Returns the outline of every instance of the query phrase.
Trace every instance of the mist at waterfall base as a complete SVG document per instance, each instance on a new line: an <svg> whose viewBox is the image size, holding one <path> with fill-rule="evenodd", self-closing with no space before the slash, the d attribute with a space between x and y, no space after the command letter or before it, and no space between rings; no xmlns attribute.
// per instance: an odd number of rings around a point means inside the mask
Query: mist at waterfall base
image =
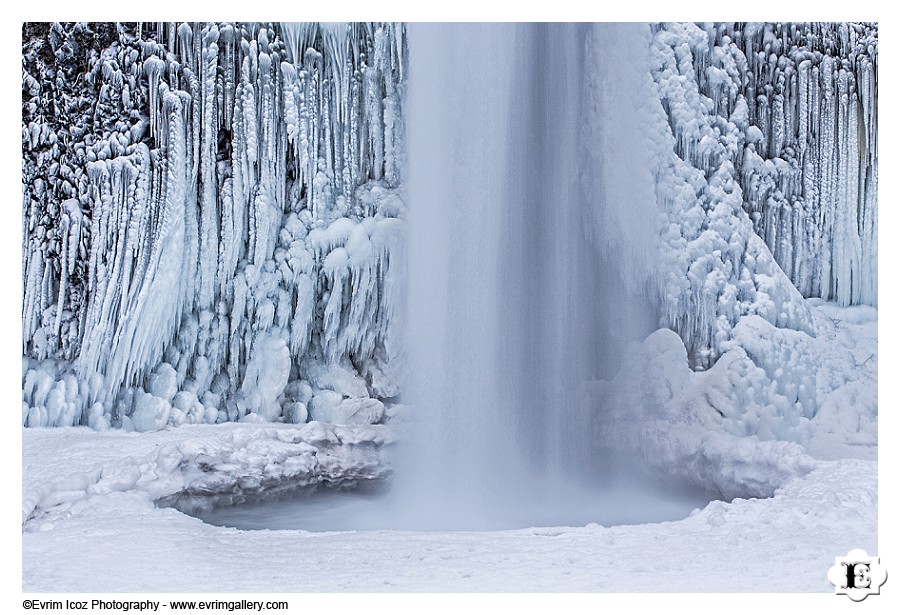
<svg viewBox="0 0 900 615"><path fill-rule="evenodd" d="M371 488L362 493L325 490L299 500L215 510L203 517L209 522L251 528L297 527L309 530L364 529L511 529L531 526L640 523L681 518L710 499L705 492L653 478L634 455L611 446L616 427L608 423L603 402L586 394L590 381L615 379L617 386L640 386L618 371L627 348L657 328L655 314L643 291L652 255L653 181L639 148L641 130L633 99L641 95L645 43L639 26L556 24L415 25L410 31L410 255L408 420L396 427L401 440L393 454L394 478L389 488Z"/></svg>
<svg viewBox="0 0 900 615"><path fill-rule="evenodd" d="M649 479L635 457L609 446L615 430L604 422L605 408L586 393L591 380L613 380L629 347L657 328L655 314L643 291L652 257L653 179L640 152L641 132L633 98L640 97L646 50L641 27L610 24L473 24L417 26L411 30L410 143L411 182L409 319L413 375L410 387L417 420L395 462L395 490L418 525L440 528L478 529L548 525L639 522L684 516L703 499L698 493Z"/></svg>

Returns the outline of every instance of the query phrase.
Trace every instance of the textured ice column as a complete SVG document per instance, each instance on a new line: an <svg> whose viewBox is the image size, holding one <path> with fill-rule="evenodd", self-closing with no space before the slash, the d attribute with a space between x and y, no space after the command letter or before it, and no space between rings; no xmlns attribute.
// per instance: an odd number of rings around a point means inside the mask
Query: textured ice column
<svg viewBox="0 0 900 615"><path fill-rule="evenodd" d="M71 370L90 383L77 403L105 402L100 408L81 408L99 424L117 424L135 408L151 374L174 368L178 390L204 407L198 413L186 407L154 417L149 409L138 422L145 427L182 421L236 419L250 413L278 421L285 378L304 383L317 363L339 364L371 382L371 395L395 397L397 385L387 365L401 353L398 328L404 299L404 209L398 186L404 153L402 111L405 46L403 24L342 24L184 23L180 24L54 24L31 27L24 45L23 91L30 97L23 120L23 355L61 362L31 367L57 377ZM86 80L62 83L74 69L35 52L51 33L56 47L85 33L92 51ZM46 108L64 109L76 125L69 130L44 121ZM290 352L290 361L262 361L266 349ZM44 424L48 414L38 409L26 417L30 424ZM334 222L338 227L323 244L315 239ZM324 380L311 383L314 388L342 387ZM99 43L94 28L115 41ZM59 74L49 91L51 64ZM271 366L277 377L263 375Z"/></svg>
<svg viewBox="0 0 900 615"><path fill-rule="evenodd" d="M728 112L745 100L749 125L740 125L747 147L742 160L733 161L740 169L747 211L754 216L754 229L766 242L780 266L805 296L819 296L845 305L861 303L877 305L877 245L875 195L877 188L877 115L874 103L876 97L877 25L860 23L707 24L708 45L693 47L693 62L710 64L705 71L696 71L699 90L717 102L725 85L730 89ZM714 112L724 119L726 115L718 105Z"/></svg>

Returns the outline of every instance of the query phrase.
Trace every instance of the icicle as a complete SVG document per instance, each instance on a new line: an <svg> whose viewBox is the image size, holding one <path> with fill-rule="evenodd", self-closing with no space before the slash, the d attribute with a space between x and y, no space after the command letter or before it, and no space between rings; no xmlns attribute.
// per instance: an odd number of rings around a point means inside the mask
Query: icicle
<svg viewBox="0 0 900 615"><path fill-rule="evenodd" d="M82 221L82 214L80 205L77 199L68 199L61 204L62 214L60 229L61 237L62 253L60 259L61 266L59 292L54 330L56 336L60 335L63 314L69 277L73 274L75 267L75 262L78 255L78 246L81 237Z"/></svg>
<svg viewBox="0 0 900 615"><path fill-rule="evenodd" d="M143 68L148 80L150 123L151 136L156 136L160 103L158 89L159 79L166 67L166 63L155 56L153 56L143 61Z"/></svg>
<svg viewBox="0 0 900 615"><path fill-rule="evenodd" d="M242 71L242 87L241 92L242 114L245 145L247 149L246 154L247 160L251 165L258 160L258 141L256 95L250 68L250 62L249 58L245 58L243 62Z"/></svg>
<svg viewBox="0 0 900 615"><path fill-rule="evenodd" d="M295 88L297 80L296 70L293 65L283 61L281 65L284 99L284 119L288 141L294 147L296 151L299 128L299 118L296 100L296 93Z"/></svg>
<svg viewBox="0 0 900 615"><path fill-rule="evenodd" d="M179 58L182 65L188 67L192 66L193 56L193 30L190 24L184 22L179 25L177 30Z"/></svg>
<svg viewBox="0 0 900 615"><path fill-rule="evenodd" d="M98 100L87 121L102 127L112 108L123 117L112 132L86 135L74 147L87 162L59 171L58 194L81 199L66 201L61 212L38 224L47 200L28 199L23 215L23 352L39 358L75 356L75 369L87 383L80 410L56 404L52 420L67 421L70 414L95 424L119 424L136 406L112 403L166 361L175 370L177 386L196 396L207 394L213 406L233 394L257 395L260 386L238 389L250 362L261 365L256 339L262 348L284 350L296 365L310 357L348 364L351 356L365 364L374 356L396 356L399 334L391 319L401 298L400 249L378 229L404 210L396 193L402 154L403 29L402 25L232 24L173 23L138 29L153 40L125 40L93 61L90 79ZM55 144L56 133L34 118L23 122L23 148L36 154ZM165 423L166 416L144 416L136 421L145 427ZM279 415L271 396L261 402L269 419ZM383 177L391 189L368 183ZM336 266L341 249L347 254L342 268ZM53 236L57 245L47 250L45 237ZM133 114L145 106L146 121ZM58 389L65 398L73 388ZM82 205L91 217L82 220Z"/></svg>
<svg viewBox="0 0 900 615"><path fill-rule="evenodd" d="M201 149L200 154L200 180L202 188L200 196L200 226L198 307L202 309L210 307L214 301L216 282L216 277L218 272L219 222L220 217L217 194L217 181L215 168L218 139L218 127L216 101L216 83L219 30L214 25L204 32L204 46L201 57L203 75L200 80L202 101L202 122L200 126Z"/></svg>

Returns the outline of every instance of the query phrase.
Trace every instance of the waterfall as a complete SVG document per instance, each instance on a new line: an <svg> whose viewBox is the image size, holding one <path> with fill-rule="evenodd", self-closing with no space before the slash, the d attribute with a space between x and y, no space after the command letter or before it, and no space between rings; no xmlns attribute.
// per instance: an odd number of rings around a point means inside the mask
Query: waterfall
<svg viewBox="0 0 900 615"><path fill-rule="evenodd" d="M604 443L604 407L590 404L585 393L590 381L614 377L628 345L656 329L655 313L642 291L650 277L656 218L653 178L641 147L640 96L644 95L648 28L611 24L420 25L410 29L409 155L411 167L410 208L410 291L411 397L421 418L397 472L398 489L405 489L416 519L431 517L437 525L495 527L508 523L553 522L554 510L580 505L573 501L610 484L622 460L613 458Z"/></svg>

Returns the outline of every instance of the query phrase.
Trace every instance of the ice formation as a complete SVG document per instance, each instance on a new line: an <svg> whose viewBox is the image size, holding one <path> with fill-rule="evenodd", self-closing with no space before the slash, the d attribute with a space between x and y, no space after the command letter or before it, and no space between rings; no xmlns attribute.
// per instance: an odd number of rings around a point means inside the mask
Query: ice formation
<svg viewBox="0 0 900 615"><path fill-rule="evenodd" d="M453 527L502 508L538 506L565 498L553 489L571 480L602 482L621 468L642 462L726 496L768 496L790 476L810 471L809 451L828 456L877 441L874 340L856 341L833 321L818 295L840 304L876 302L874 294L839 294L875 272L875 234L862 241L874 213L875 153L861 140L853 151L811 147L842 117L820 113L799 138L793 111L773 130L760 130L762 102L750 113L745 85L782 77L776 70L755 73L734 58L775 36L788 37L784 28L747 25L748 46L739 49L714 34L728 28L687 24L507 24L487 26L416 26L411 32L409 127L411 160L410 314L414 360L422 375L412 390L414 404L428 419L415 435L418 482L409 487L409 499ZM782 187L760 197L760 178L771 168L788 169L795 163L789 143L806 142L804 169L822 175L823 159L836 160L831 181L845 187L839 198L794 191L791 206L809 213L796 234L777 212ZM873 26L806 26L790 28L793 47L806 35L811 63L852 52L865 75L875 54L855 41L874 41ZM776 243L796 242L797 268L780 259ZM831 248L839 235L860 247L857 258ZM874 102L848 87L843 104L864 108ZM815 291L790 277L801 269L820 279ZM860 321L872 323L876 309L858 305ZM823 35L847 44L816 51ZM869 168L844 164L845 156L870 159ZM813 221L821 231L815 242L802 239ZM812 103L826 109L830 103L825 95ZM471 57L492 59L472 67Z"/></svg>
<svg viewBox="0 0 900 615"><path fill-rule="evenodd" d="M833 300L841 304L877 304L877 209L877 115L875 111L877 47L877 29L870 25L826 24L758 24L728 25L661 24L652 28L651 71L664 112L657 133L669 133L668 143L656 147L660 167L667 169L657 180L658 200L666 220L662 228L664 250L672 259L658 277L667 323L682 336L697 367L714 363L740 317L755 313L776 326L814 333L813 317L799 295Z"/></svg>
<svg viewBox="0 0 900 615"><path fill-rule="evenodd" d="M430 235L412 236L412 327L439 347L461 348L489 338L496 347L471 363L415 367L448 372L471 387L431 392L459 401L443 436L503 448L499 440L523 438L522 426L478 430L476 405L546 405L560 416L525 411L542 426L529 432L618 442L729 494L770 494L780 473L807 469L797 446L824 454L833 445L875 444L877 419L875 340L854 340L877 315L877 26L873 24L666 24L620 26L486 26L485 36L449 43L436 59L459 70L419 77L435 85L411 113L406 92L417 77L406 61L429 48L409 46L403 24L160 23L94 24L50 23L23 27L23 426L79 424L153 431L169 425L234 421L372 424L394 417L401 384L407 285L406 168L428 153L452 157L421 175L409 215L440 205ZM498 372L490 364L498 355L535 358ZM838 324L826 300L847 307L858 322ZM573 447L544 459L571 465L579 454ZM500 243L488 243L484 229L499 229ZM477 394L479 384L500 382L487 396ZM490 139L504 130L516 135L509 142ZM448 261L421 260L443 250ZM528 205L523 210L495 207L510 202ZM488 310L478 297L500 298Z"/></svg>
<svg viewBox="0 0 900 615"><path fill-rule="evenodd" d="M94 498L126 492L147 494L149 500L191 511L219 504L233 504L255 499L277 496L279 492L301 489L314 489L318 483L345 488L358 482L383 479L388 473L378 454L379 448L391 440L389 429L383 425L342 426L311 422L302 426L229 424L219 429L206 425L191 426L185 438L166 439L166 432L143 434L150 437L159 436L165 440L147 447L132 439L111 457L96 456L76 471L71 468L87 460L68 457L69 449L59 460L66 471L64 476L42 476L23 491L22 520L26 528L31 529L52 517L71 515L71 508ZM49 441L72 434L73 430L58 430ZM58 450L60 444L49 444Z"/></svg>
<svg viewBox="0 0 900 615"><path fill-rule="evenodd" d="M250 23L66 24L26 24L23 33L23 425L112 425L143 430L184 423L235 420L304 422L311 413L329 422L347 415L371 421L381 418L382 401L398 394L393 362L399 354L404 272L404 205L399 189L405 164L403 109L406 53L405 30L401 24L268 24ZM316 381L315 372L345 375Z"/></svg>
<svg viewBox="0 0 900 615"><path fill-rule="evenodd" d="M588 406L612 409L592 425L596 439L641 452L648 462L675 475L690 476L727 495L772 495L780 472L803 472L802 451L821 457L868 454L861 450L877 443L877 360L871 323L877 321L877 139L876 88L877 28L869 24L656 24L649 31L651 95L646 97L646 142L656 183L660 243L657 264L650 279L662 329L628 351L616 382L594 381L588 385ZM840 312L822 299L854 308Z"/></svg>

